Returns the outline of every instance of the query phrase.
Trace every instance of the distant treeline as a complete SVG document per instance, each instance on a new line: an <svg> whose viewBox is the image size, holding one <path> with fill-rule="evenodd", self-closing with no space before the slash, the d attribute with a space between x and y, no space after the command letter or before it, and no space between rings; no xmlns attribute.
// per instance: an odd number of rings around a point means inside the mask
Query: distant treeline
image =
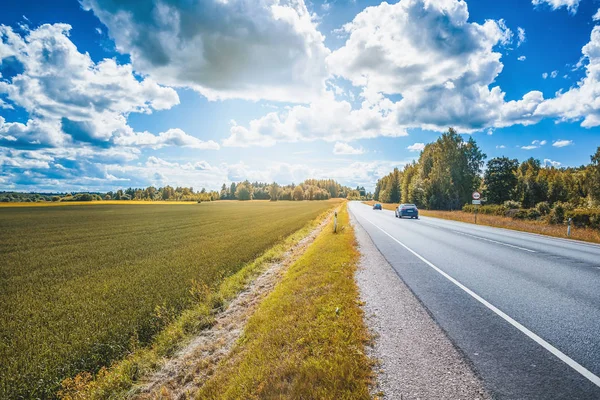
<svg viewBox="0 0 600 400"><path fill-rule="evenodd" d="M359 187L355 190L341 185L334 180L328 179L321 180L313 179L309 179L297 185L293 184L284 186L274 183L269 184L265 183L244 181L239 183L223 184L218 197L222 200L270 200L274 201L279 200L326 200L332 198L360 198L366 195L365 189Z"/></svg>
<svg viewBox="0 0 600 400"><path fill-rule="evenodd" d="M502 205L494 209L499 215L504 213L517 218L527 215L529 219L538 219L546 217L552 222L562 222L571 210L573 215L587 214L593 221L598 213L596 208L600 206L600 146L591 157L591 163L580 167L560 168L545 166L538 160L530 158L520 163L517 159L502 157L494 158L487 161L487 169L482 173L485 163L486 155L481 151L472 137L466 141L452 129L433 142L426 145L417 161L405 166L403 170L396 169L377 182L374 199L382 202L395 203L413 203L422 208L437 210L458 210L466 206L465 210L470 211L471 195L474 190L480 191L487 200L486 205ZM558 217L550 217L555 208ZM533 210L518 213L509 210Z"/></svg>
<svg viewBox="0 0 600 400"><path fill-rule="evenodd" d="M0 192L0 202L55 202L116 200L125 201L131 200L144 201L194 201L201 202L217 200L324 200L332 198L342 198L365 199L366 193L364 187L359 187L355 190L341 185L333 180L323 180L309 179L297 185L293 184L285 186L281 186L276 183L265 183L244 181L239 183L223 184L221 191L208 191L203 188L195 192L193 188L168 186L158 188L151 186L144 189L140 188L130 188L104 193L68 193L50 194L34 193Z"/></svg>

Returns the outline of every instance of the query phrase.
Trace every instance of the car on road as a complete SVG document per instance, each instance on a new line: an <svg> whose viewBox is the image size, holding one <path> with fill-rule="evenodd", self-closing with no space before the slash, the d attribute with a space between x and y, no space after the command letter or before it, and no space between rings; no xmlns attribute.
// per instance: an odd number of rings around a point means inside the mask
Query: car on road
<svg viewBox="0 0 600 400"><path fill-rule="evenodd" d="M382 205L378 203L377 203L373 205L373 210L382 210Z"/></svg>
<svg viewBox="0 0 600 400"><path fill-rule="evenodd" d="M407 217L418 219L419 218L417 206L413 204L401 204L396 208L395 212L395 216L398 218Z"/></svg>

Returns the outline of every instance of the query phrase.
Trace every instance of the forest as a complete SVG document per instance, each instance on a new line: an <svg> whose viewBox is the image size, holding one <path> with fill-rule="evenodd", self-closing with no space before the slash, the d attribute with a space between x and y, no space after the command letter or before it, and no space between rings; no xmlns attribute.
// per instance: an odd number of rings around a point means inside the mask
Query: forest
<svg viewBox="0 0 600 400"><path fill-rule="evenodd" d="M387 203L415 203L419 208L435 210L457 210L472 211L471 195L474 190L480 191L486 200L485 205L479 208L479 212L532 220L545 219L553 223L562 223L568 216L585 225L600 226L600 146L591 157L590 164L577 167L559 168L543 165L540 160L530 158L522 162L505 157L492 158L486 161L486 157L472 137L465 141L455 130L450 129L434 142L426 145L417 161L407 165L401 171L397 168L377 182L373 199Z"/></svg>

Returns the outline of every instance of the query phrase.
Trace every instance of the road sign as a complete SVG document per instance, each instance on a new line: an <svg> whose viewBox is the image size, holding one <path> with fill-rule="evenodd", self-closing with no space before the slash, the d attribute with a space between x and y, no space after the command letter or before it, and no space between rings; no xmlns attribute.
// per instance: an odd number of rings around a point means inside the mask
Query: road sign
<svg viewBox="0 0 600 400"><path fill-rule="evenodd" d="M472 196L473 200L480 200L481 198L481 194L478 192L476 191L472 193Z"/></svg>
<svg viewBox="0 0 600 400"><path fill-rule="evenodd" d="M475 205L481 205L481 200L472 200L472 204Z"/></svg>

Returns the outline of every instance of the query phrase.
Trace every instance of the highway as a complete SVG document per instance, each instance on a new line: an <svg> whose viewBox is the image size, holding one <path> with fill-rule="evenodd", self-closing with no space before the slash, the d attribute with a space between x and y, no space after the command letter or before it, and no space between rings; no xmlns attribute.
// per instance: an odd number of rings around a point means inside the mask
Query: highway
<svg viewBox="0 0 600 400"><path fill-rule="evenodd" d="M600 399L600 246L568 240L425 217L417 220L395 218L392 211L376 211L361 202L350 202L349 209L393 268L466 358L495 399Z"/></svg>

